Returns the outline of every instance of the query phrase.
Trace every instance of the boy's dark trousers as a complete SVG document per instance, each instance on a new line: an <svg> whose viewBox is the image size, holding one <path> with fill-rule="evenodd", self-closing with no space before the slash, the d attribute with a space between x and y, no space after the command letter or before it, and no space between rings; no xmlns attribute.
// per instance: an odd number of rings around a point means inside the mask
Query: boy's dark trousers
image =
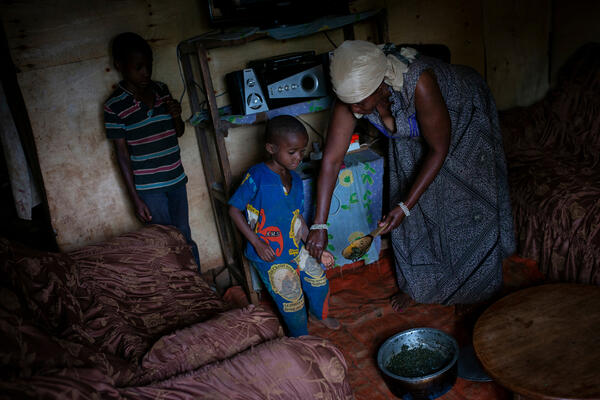
<svg viewBox="0 0 600 400"><path fill-rule="evenodd" d="M296 337L308 334L308 322L304 294L307 299L309 312L321 320L327 318L329 293L329 283L323 269L319 266L317 270L305 271L296 269L297 264L279 263L275 261L274 263L251 261L267 290L276 304L288 331L289 336Z"/></svg>

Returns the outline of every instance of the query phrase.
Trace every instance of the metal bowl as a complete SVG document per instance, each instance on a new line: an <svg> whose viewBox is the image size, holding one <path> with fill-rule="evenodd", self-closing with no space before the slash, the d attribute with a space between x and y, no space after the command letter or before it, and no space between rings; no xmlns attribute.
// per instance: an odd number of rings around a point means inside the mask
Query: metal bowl
<svg viewBox="0 0 600 400"><path fill-rule="evenodd" d="M380 348L377 355L378 366L389 389L394 395L405 400L435 399L450 390L456 381L457 373L457 361L459 353L459 348L455 338L437 329L429 328L416 328L401 332L387 339ZM401 352L404 344L409 349L422 347L439 352L449 361L440 369L430 374L417 377L406 377L394 374L386 368L393 356Z"/></svg>

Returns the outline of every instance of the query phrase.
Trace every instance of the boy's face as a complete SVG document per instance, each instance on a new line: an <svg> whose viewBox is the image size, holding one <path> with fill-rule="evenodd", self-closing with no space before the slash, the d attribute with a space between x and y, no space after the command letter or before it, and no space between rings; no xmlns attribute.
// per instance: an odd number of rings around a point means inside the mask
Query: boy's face
<svg viewBox="0 0 600 400"><path fill-rule="evenodd" d="M125 81L132 85L137 89L145 89L150 85L152 72L152 58L149 57L140 52L132 52L123 63L117 63L116 65L117 69L121 72Z"/></svg>
<svg viewBox="0 0 600 400"><path fill-rule="evenodd" d="M276 144L268 143L266 144L267 150L272 156L274 161L288 170L295 170L304 157L305 151L308 141L308 135L304 132L296 132L294 133L290 133L279 138L278 139Z"/></svg>

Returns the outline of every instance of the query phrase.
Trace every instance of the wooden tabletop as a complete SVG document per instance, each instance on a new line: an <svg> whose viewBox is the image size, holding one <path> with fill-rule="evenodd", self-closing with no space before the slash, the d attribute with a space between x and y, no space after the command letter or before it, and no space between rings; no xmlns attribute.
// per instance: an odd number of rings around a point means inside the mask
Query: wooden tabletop
<svg viewBox="0 0 600 400"><path fill-rule="evenodd" d="M569 284L548 284L519 291L503 298L492 305L481 315L475 326L473 338L474 349L488 374L499 383L512 391L532 399L600 399L600 286Z"/></svg>

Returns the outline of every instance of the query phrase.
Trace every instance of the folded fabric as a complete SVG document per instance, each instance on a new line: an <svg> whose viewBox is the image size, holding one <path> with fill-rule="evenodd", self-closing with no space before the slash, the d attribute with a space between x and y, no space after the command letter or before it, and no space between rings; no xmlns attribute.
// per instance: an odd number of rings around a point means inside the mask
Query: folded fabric
<svg viewBox="0 0 600 400"><path fill-rule="evenodd" d="M203 367L191 374L182 374L163 381L145 386L123 388L120 392L123 397L139 399L174 398L229 399L244 400L260 400L265 399L278 400L333 399L339 400L354 399L353 393L347 378L348 368L341 351L327 340L312 336L304 336L300 338L282 337L262 343L232 357Z"/></svg>
<svg viewBox="0 0 600 400"><path fill-rule="evenodd" d="M182 372L196 369L206 364L225 359L260 343L283 336L283 330L276 315L259 307L250 305L242 309L231 310L207 321L195 324L189 327L164 336L155 343L142 360L142 366L154 380L159 379L156 372L160 375L171 376Z"/></svg>

